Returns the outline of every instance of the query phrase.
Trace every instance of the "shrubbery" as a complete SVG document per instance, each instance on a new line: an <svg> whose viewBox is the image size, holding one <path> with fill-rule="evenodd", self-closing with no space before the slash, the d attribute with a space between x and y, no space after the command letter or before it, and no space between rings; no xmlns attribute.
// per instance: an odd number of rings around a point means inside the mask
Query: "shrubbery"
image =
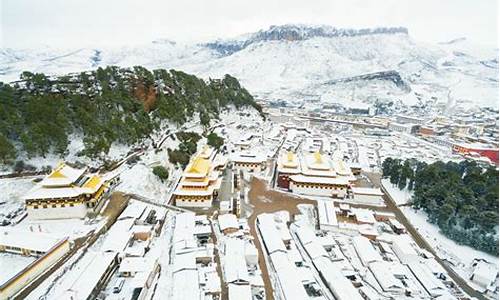
<svg viewBox="0 0 500 300"><path fill-rule="evenodd" d="M162 166L155 166L153 169L153 174L154 174L159 177L161 181L167 180L169 176L168 169Z"/></svg>

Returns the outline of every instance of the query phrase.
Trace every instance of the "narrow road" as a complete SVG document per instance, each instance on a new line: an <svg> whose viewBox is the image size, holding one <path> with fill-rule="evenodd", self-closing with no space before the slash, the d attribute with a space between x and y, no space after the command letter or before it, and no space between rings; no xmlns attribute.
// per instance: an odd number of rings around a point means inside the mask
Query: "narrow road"
<svg viewBox="0 0 500 300"><path fill-rule="evenodd" d="M268 189L268 186L265 181L254 177L250 184L251 188L249 192L249 201L252 206L253 204L253 212L248 219L248 223L250 230L250 234L253 236L255 245L259 253L259 265L264 283L266 296L266 300L274 300L273 288L264 258L266 254L263 250L258 235L256 228L256 218L259 214L266 213L270 213L284 210L289 212L291 217L299 213L297 206L299 204L310 204L316 206L317 202L314 200L305 199L293 196L292 195Z"/></svg>
<svg viewBox="0 0 500 300"><path fill-rule="evenodd" d="M383 187L381 184L381 175L377 173L364 173L376 187L380 187L384 194L383 198L387 206L387 209L395 214L397 220L405 226L408 232L416 242L418 246L430 252L434 255L437 262L444 268L455 283L470 296L483 300L487 300L487 298L469 286L466 281L453 270L449 265L449 264L439 258L433 248L420 234L407 218L397 205L396 203Z"/></svg>

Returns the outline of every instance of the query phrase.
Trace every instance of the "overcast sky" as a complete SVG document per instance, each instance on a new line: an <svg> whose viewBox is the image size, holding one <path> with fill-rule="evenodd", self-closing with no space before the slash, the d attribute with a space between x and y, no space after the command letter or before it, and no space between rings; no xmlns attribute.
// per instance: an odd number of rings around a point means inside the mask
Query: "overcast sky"
<svg viewBox="0 0 500 300"><path fill-rule="evenodd" d="M496 0L313 0L195 0L151 0L0 0L1 19L0 45L6 47L36 47L41 45L66 46L71 47L121 45L142 43L157 39L164 38L179 41L200 41L221 37L230 37L285 23L324 24L340 27L360 28L379 26L404 26L409 28L410 35L417 40L430 42L443 41L464 36L477 43L496 46L498 37L497 24L498 5Z"/></svg>

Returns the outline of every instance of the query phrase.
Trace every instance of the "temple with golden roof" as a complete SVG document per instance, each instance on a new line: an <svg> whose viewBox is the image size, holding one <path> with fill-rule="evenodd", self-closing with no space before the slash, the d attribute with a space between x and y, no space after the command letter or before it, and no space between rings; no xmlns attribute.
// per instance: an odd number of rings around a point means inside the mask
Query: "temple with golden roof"
<svg viewBox="0 0 500 300"><path fill-rule="evenodd" d="M277 169L278 175L277 182L278 186L282 188L289 189L289 177L293 175L300 174L301 170L300 166L300 162L299 162L296 154L291 151L288 151L279 159Z"/></svg>
<svg viewBox="0 0 500 300"><path fill-rule="evenodd" d="M356 180L348 170L343 162L333 161L328 157L318 151L314 153L306 153L298 157L295 153L288 151L282 157L278 162L278 175L277 182L279 187L284 188L294 193L308 195L342 198L346 196L351 181Z"/></svg>
<svg viewBox="0 0 500 300"><path fill-rule="evenodd" d="M29 218L34 219L53 219L76 218L85 218L88 212L94 212L99 210L102 206L104 196L109 189L109 183L96 174L89 174L86 169L79 169L71 167L61 162L55 169L27 193L23 198L24 199Z"/></svg>
<svg viewBox="0 0 500 300"><path fill-rule="evenodd" d="M186 167L182 177L177 188L173 194L175 205L181 207L198 207L202 208L211 207L214 197L216 197L221 184L221 179L219 176L219 172L214 170L214 166L211 161L212 155L212 149L206 146L201 153L194 157Z"/></svg>

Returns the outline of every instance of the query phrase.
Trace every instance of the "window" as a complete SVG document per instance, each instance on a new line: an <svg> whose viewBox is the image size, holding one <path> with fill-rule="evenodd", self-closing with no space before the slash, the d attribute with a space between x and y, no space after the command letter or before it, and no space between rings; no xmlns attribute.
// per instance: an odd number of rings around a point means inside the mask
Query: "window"
<svg viewBox="0 0 500 300"><path fill-rule="evenodd" d="M65 204L61 204L61 207L64 208L65 206Z"/></svg>
<svg viewBox="0 0 500 300"><path fill-rule="evenodd" d="M71 206L69 207L74 207L74 204L72 203L68 204Z"/></svg>
<svg viewBox="0 0 500 300"><path fill-rule="evenodd" d="M58 206L56 204L52 204L52 208L56 208Z"/></svg>
<svg viewBox="0 0 500 300"><path fill-rule="evenodd" d="M34 205L33 207L34 209L38 209L38 205Z"/></svg>
<svg viewBox="0 0 500 300"><path fill-rule="evenodd" d="M47 205L43 205L43 208L47 208Z"/></svg>

